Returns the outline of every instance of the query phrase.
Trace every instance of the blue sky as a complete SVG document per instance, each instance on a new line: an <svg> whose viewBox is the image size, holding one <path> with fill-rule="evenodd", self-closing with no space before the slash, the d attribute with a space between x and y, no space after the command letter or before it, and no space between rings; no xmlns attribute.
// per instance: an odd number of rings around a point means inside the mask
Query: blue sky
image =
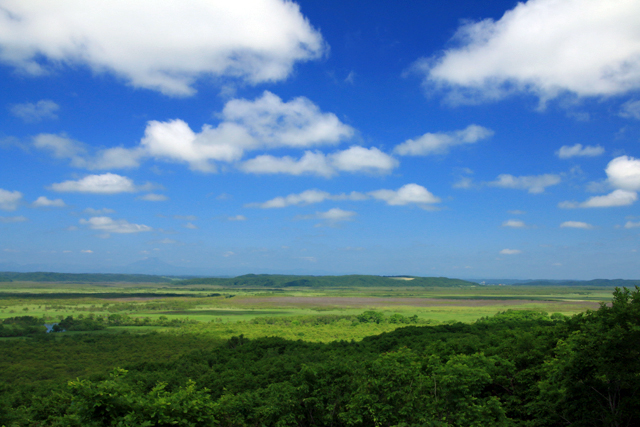
<svg viewBox="0 0 640 427"><path fill-rule="evenodd" d="M629 0L558 0L417 2L313 1L287 2L272 0L166 2L0 1L0 269L105 272L130 271L204 274L283 273L338 274L401 274L471 278L539 278L578 279L639 277L640 105L640 3Z"/></svg>

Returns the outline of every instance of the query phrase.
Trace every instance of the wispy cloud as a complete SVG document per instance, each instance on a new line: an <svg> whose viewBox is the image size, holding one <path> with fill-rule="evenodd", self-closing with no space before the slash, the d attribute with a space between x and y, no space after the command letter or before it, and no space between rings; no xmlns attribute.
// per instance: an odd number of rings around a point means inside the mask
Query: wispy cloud
<svg viewBox="0 0 640 427"><path fill-rule="evenodd" d="M636 192L618 189L606 195L590 197L586 202L565 201L558 204L558 207L565 209L580 208L597 208L614 207L627 206L632 204L639 198Z"/></svg>
<svg viewBox="0 0 640 427"><path fill-rule="evenodd" d="M553 186L559 184L562 178L558 175L552 174L546 174L534 176L515 176L508 174L500 174L496 180L488 183L491 186L505 188L526 190L530 193L535 194L543 193L547 187Z"/></svg>
<svg viewBox="0 0 640 427"><path fill-rule="evenodd" d="M493 136L494 132L490 129L477 125L473 124L464 129L452 132L427 133L415 139L410 139L398 145L394 149L394 153L405 156L423 156L437 154L446 154L452 147L456 146L476 143L480 140Z"/></svg>
<svg viewBox="0 0 640 427"><path fill-rule="evenodd" d="M15 211L22 200L23 196L21 192L17 191L11 191L0 189L0 210L11 211Z"/></svg>
<svg viewBox="0 0 640 427"><path fill-rule="evenodd" d="M58 119L57 113L60 107L56 103L50 100L41 100L35 103L29 103L15 104L10 107L11 114L22 119L24 122L31 123L39 122L46 119Z"/></svg>
<svg viewBox="0 0 640 427"><path fill-rule="evenodd" d="M262 155L246 161L240 165L240 169L247 173L262 174L316 175L328 178L336 175L341 172L358 173L387 174L397 167L399 162L394 158L374 147L368 148L357 146L353 146L345 150L335 152L327 155L318 151L306 151L300 159L296 159L290 156L278 157L267 155Z"/></svg>
<svg viewBox="0 0 640 427"><path fill-rule="evenodd" d="M145 195L137 197L137 199L145 201L158 202L165 201L169 199L166 195L160 194L150 193Z"/></svg>
<svg viewBox="0 0 640 427"><path fill-rule="evenodd" d="M602 155L605 151L603 147L599 146L582 146L582 144L576 144L572 146L562 146L556 153L557 156L562 159L566 159L574 157L594 157Z"/></svg>
<svg viewBox="0 0 640 427"><path fill-rule="evenodd" d="M523 221L519 220L512 219L505 221L502 223L502 227L513 228L526 228L526 224Z"/></svg>
<svg viewBox="0 0 640 427"><path fill-rule="evenodd" d="M90 229L102 231L108 233L125 234L129 234L152 231L151 227L145 225L129 223L129 222L123 219L119 220L115 220L109 217L102 216L100 217L93 217L87 220L83 219L80 219L79 223L88 226Z"/></svg>
<svg viewBox="0 0 640 427"><path fill-rule="evenodd" d="M277 197L262 203L255 203L247 204L246 207L275 208L282 208L290 206L300 206L324 202L325 200L338 201L363 201L373 199L385 201L389 205L396 206L412 204L425 205L435 204L441 202L441 199L435 196L424 187L414 183L410 183L403 186L397 190L384 189L363 193L354 191L350 193L332 194L317 189L307 190L298 194L291 194L285 197Z"/></svg>
<svg viewBox="0 0 640 427"><path fill-rule="evenodd" d="M109 173L99 175L90 175L78 180L70 180L59 183L54 183L49 188L58 192L74 192L83 193L106 194L131 193L143 191L152 187L149 183L142 186L134 185L133 181L129 178L120 175Z"/></svg>
<svg viewBox="0 0 640 427"><path fill-rule="evenodd" d="M514 255L521 254L522 252L521 250L515 249L504 249L500 251L500 254L505 255Z"/></svg>
<svg viewBox="0 0 640 427"><path fill-rule="evenodd" d="M624 103L621 107L620 116L627 118L631 118L635 119L640 120L640 100L631 100Z"/></svg>
<svg viewBox="0 0 640 427"><path fill-rule="evenodd" d="M566 221L560 224L561 229L562 228L573 228L586 229L590 229L594 228L593 225L589 224L585 222L575 221Z"/></svg>
<svg viewBox="0 0 640 427"><path fill-rule="evenodd" d="M25 222L29 220L27 218L23 216L3 217L0 216L0 222L5 223L10 223Z"/></svg>
<svg viewBox="0 0 640 427"><path fill-rule="evenodd" d="M39 198L35 200L32 204L33 207L47 208L48 207L65 207L66 205L62 199L57 199L51 200L44 196L40 196Z"/></svg>
<svg viewBox="0 0 640 427"><path fill-rule="evenodd" d="M275 208L282 208L290 206L301 206L323 202L326 200L340 201L338 200L351 200L355 201L362 200L366 200L370 197L360 192L353 192L349 194L342 193L342 194L333 195L325 191L314 189L310 189L298 194L291 194L284 197L280 196L262 203L255 203L247 204L246 207L258 207L266 209Z"/></svg>
<svg viewBox="0 0 640 427"><path fill-rule="evenodd" d="M346 221L352 221L357 214L356 212L352 211L347 211L337 208L333 208L325 212L317 212L312 215L299 216L294 219L316 219L323 220L323 222L315 225L316 227L325 226L336 226L338 223Z"/></svg>

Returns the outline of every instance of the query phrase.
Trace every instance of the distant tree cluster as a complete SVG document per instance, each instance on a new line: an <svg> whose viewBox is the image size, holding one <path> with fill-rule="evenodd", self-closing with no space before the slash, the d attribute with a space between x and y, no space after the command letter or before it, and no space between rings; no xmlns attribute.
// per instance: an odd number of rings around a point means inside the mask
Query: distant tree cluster
<svg viewBox="0 0 640 427"><path fill-rule="evenodd" d="M44 319L31 316L20 316L18 317L13 317L0 320L0 337L15 337L32 335L46 332L46 328L44 325Z"/></svg>

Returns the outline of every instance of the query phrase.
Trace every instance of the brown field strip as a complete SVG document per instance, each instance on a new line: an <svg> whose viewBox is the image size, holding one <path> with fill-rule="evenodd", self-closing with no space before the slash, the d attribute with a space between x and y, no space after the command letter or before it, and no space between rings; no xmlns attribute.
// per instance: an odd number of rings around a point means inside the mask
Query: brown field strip
<svg viewBox="0 0 640 427"><path fill-rule="evenodd" d="M463 307L506 306L511 306L515 307L532 304L556 305L560 307L581 305L588 309L595 309L599 308L599 303L591 301L563 301L549 300L507 299L503 300L497 299L446 299L424 298L395 298L361 297L291 296L282 297L275 297L261 298L260 303L254 299L237 298L235 303L241 303L275 306L292 307L292 306L303 307L372 307L376 306L381 307L393 305L399 306L430 307L456 306Z"/></svg>

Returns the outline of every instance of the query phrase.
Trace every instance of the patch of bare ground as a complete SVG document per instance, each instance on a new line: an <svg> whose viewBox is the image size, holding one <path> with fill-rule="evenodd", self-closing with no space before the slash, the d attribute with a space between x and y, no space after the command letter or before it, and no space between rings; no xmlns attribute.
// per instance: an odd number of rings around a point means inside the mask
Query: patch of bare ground
<svg viewBox="0 0 640 427"><path fill-rule="evenodd" d="M535 304L546 303L561 306L574 306L578 304L586 308L595 309L599 308L599 303L583 301L548 301L521 299L516 300L510 299L501 300L497 299L446 299L424 298L387 298L365 297L326 297L285 296L281 297L270 297L260 301L271 306L282 306L286 307L297 306L348 307L381 307L393 305L403 306L426 307L456 306L463 307L478 307L498 305L503 306L520 306L528 304ZM238 298L235 302L240 303L250 303L255 304L256 300Z"/></svg>

